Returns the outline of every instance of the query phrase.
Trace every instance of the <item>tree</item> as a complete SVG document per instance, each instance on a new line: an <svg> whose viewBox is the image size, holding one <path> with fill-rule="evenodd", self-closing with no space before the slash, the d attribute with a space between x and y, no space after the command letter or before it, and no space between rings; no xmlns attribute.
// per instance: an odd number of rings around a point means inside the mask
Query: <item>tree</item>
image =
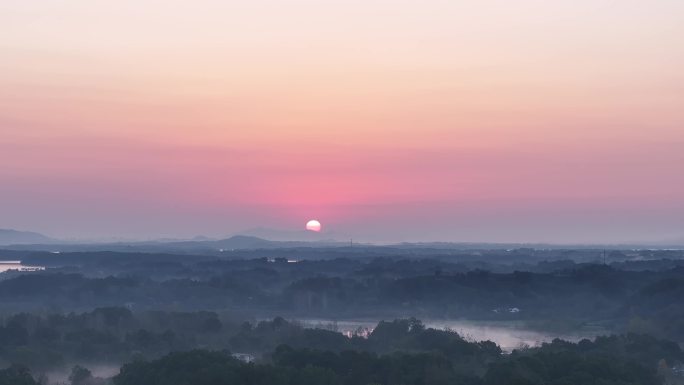
<svg viewBox="0 0 684 385"><path fill-rule="evenodd" d="M4 370L0 370L0 385L39 385L33 378L29 370L22 366L14 365Z"/></svg>
<svg viewBox="0 0 684 385"><path fill-rule="evenodd" d="M72 369L69 379L72 385L87 385L88 381L92 379L92 375L91 371L86 368L76 365Z"/></svg>

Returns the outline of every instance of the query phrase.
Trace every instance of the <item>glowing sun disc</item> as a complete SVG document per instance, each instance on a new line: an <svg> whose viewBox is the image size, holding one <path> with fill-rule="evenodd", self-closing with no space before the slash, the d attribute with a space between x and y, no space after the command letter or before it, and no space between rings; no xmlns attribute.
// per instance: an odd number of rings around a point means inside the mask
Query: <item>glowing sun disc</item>
<svg viewBox="0 0 684 385"><path fill-rule="evenodd" d="M315 220L311 220L307 222L306 227L307 230L317 232L321 231L321 225L319 221Z"/></svg>

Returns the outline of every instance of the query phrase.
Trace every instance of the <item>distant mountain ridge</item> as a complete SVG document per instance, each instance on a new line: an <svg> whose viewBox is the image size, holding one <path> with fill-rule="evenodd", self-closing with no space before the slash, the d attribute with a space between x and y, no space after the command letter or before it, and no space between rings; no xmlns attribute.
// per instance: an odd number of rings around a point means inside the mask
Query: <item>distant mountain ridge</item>
<svg viewBox="0 0 684 385"><path fill-rule="evenodd" d="M251 236L236 235L225 239L213 240L144 241L97 243L82 243L60 242L56 241L39 243L31 242L19 244L12 244L12 250L31 250L71 252L98 251L133 252L171 253L194 254L210 254L223 251L292 248L340 247L348 244L330 240L324 241L273 241Z"/></svg>
<svg viewBox="0 0 684 385"><path fill-rule="evenodd" d="M32 244L37 244L54 243L57 241L42 234L34 232L13 230L14 229L0 229L0 245L9 245Z"/></svg>
<svg viewBox="0 0 684 385"><path fill-rule="evenodd" d="M0 229L0 246L16 250L57 251L67 252L86 251L153 252L195 254L211 254L225 251L291 248L331 248L346 247L352 244L349 236L333 232L290 231L265 228L260 227L240 232L225 238L213 238L200 235L186 239L163 238L151 240L72 241L55 239L36 232ZM684 238L672 238L667 241L654 242L609 244L566 244L520 243L456 242L418 242L384 243L353 242L354 247L389 248L400 250L440 249L447 250L514 249L524 248L537 249L624 249L661 248L684 249Z"/></svg>
<svg viewBox="0 0 684 385"><path fill-rule="evenodd" d="M305 241L310 242L328 241L333 242L341 235L326 231L317 232L305 230L284 230L261 227L258 227L238 232L233 235L238 236L245 236L259 238L271 241L292 241L301 242Z"/></svg>
<svg viewBox="0 0 684 385"><path fill-rule="evenodd" d="M244 235L235 235L226 239L206 241L188 241L167 243L167 245L175 245L179 246L183 245L208 246L221 249L263 249L284 248L334 246L339 246L343 244L333 240L319 240L315 241L297 240L288 241L270 240L254 236Z"/></svg>

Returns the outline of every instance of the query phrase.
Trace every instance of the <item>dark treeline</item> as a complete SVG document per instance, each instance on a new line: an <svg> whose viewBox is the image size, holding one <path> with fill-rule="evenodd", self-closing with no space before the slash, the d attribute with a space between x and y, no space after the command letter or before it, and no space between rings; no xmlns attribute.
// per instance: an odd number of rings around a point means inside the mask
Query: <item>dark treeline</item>
<svg viewBox="0 0 684 385"><path fill-rule="evenodd" d="M427 260L442 262L448 265L459 264L468 269L478 268L490 271L502 272L523 271L544 271L550 267L555 270L560 265L568 265L574 263L606 263L613 264L630 263L636 267L653 268L658 266L658 261L670 261L662 268L670 268L684 264L684 250L610 250L585 248L571 249L538 249L530 248L464 249L422 248L414 246L404 248L376 246L334 247L316 247L252 249L239 248L222 250L212 249L203 254L193 254L179 253L174 249L169 252L138 252L133 250L107 251L100 246L96 250L85 252L63 252L58 254L41 251L0 250L0 256L7 259L19 259L31 264L36 264L53 267L77 266L81 269L91 267L128 268L140 264L192 264L196 262L217 260L242 261L255 260L263 258L271 259L279 257L291 260L321 261L339 259L345 259L366 263L373 260L416 261Z"/></svg>
<svg viewBox="0 0 684 385"><path fill-rule="evenodd" d="M677 383L682 356L677 343L684 343L684 262L679 251L589 250L433 250L409 247L392 256L392 248L236 250L213 255L190 255L107 252L48 253L28 251L4 252L0 259L21 259L25 265L46 266L46 271L0 273L0 368L0 384L66 383L75 385L184 384L341 384L655 384L667 377L668 383ZM511 323L563 334L581 330L599 330L598 334L618 334L573 344L559 341L505 355L495 343L466 341L454 332L427 328L409 316L435 321L459 319ZM399 319L380 323L370 332L346 337L332 325L327 328L305 328L298 320ZM181 375L172 375L175 366L198 380L184 383ZM118 376L95 369L105 365L116 370L127 362ZM249 364L234 358L235 354L256 360Z"/></svg>
<svg viewBox="0 0 684 385"><path fill-rule="evenodd" d="M95 364L106 363L121 363L142 358L153 358L175 351L191 350L199 347L217 350L226 349L259 357L280 345L329 351L353 349L383 353L397 350L401 351L442 349L442 353L464 356L498 356L502 351L492 342L468 343L456 333L425 328L419 320L407 319L379 323L367 339L357 335L349 337L331 329L307 328L279 317L274 319L255 322L232 322L211 312L164 312L158 311L133 313L124 308L101 308L87 313L62 315L56 314L41 316L23 313L7 318L0 330L0 360L46 371L64 368L74 362Z"/></svg>
<svg viewBox="0 0 684 385"><path fill-rule="evenodd" d="M207 312L166 312L154 311L135 314L125 308L98 308L91 312L78 314L52 314L42 315L27 313L16 314L6 318L0 328L0 359L6 362L17 363L41 370L61 369L73 362L110 363L120 363L140 357L153 357L177 350L185 350L200 347L225 347L230 336L236 334L239 329L236 325L231 326L218 319L217 313Z"/></svg>
<svg viewBox="0 0 684 385"><path fill-rule="evenodd" d="M109 256L94 266L83 268L70 265L29 274L5 273L0 281L0 297L5 312L38 311L57 313L88 310L98 307L124 306L137 311L150 309L194 311L205 310L246 314L262 318L283 315L289 317L370 317L375 319L414 316L421 318L466 318L484 320L524 320L547 326L599 323L619 332L628 331L646 332L684 342L684 268L675 260L662 260L638 263L622 262L610 265L578 264L571 261L540 262L532 271L492 272L463 264L427 259L413 260L377 259L367 260L341 259L288 263L286 259L170 261L163 263L129 259L113 262Z"/></svg>
<svg viewBox="0 0 684 385"><path fill-rule="evenodd" d="M367 338L348 338L329 330L319 334L292 333L293 326L280 318L245 328L243 332L264 336L287 336L289 344L280 344L256 363L244 363L226 350L190 350L172 353L156 359L141 357L123 366L112 379L96 378L84 367L75 367L70 374L70 383L74 385L110 384L115 385L229 385L374 384L391 385L396 384L435 385L446 384L501 385L553 384L640 385L661 384L665 376L676 379L668 368L683 362L684 354L677 344L642 335L633 334L598 338L594 341L584 340L576 344L556 340L537 348L526 348L505 356L492 342L468 342L452 331L426 328L417 320L398 320L380 323ZM29 371L22 366L15 365L0 372L0 384L36 384ZM41 381L48 383L44 375Z"/></svg>
<svg viewBox="0 0 684 385"><path fill-rule="evenodd" d="M538 348L515 352L507 357L477 346L468 348L454 340L438 341L443 338L436 330L411 330L415 346L420 346L424 351L405 351L381 355L366 351L343 351L338 353L307 349L294 349L288 346L281 346L276 349L267 365L248 365L233 359L226 353L199 351L175 354L150 362L139 362L125 365L113 380L114 385L179 385L189 383L196 385L225 384L237 385L324 384L354 385L359 384L389 384L441 385L453 384L476 385L567 385L571 384L598 385L654 385L662 383L662 376L667 374L656 370L658 362L676 362L683 357L678 345L635 335L600 338L595 342L585 341L573 344L558 340Z"/></svg>

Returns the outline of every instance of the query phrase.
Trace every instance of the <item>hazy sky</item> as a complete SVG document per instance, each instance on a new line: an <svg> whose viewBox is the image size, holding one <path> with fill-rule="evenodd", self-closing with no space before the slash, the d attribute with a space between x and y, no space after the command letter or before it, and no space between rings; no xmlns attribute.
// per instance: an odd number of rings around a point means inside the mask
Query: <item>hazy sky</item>
<svg viewBox="0 0 684 385"><path fill-rule="evenodd" d="M306 0L195 1L145 0L1 0L0 5L0 227L36 230L58 237L133 237L222 235L257 226L298 230L312 217L320 220L325 230L368 240L548 241L553 242L639 241L684 237L684 2L679 0L466 0Z"/></svg>

